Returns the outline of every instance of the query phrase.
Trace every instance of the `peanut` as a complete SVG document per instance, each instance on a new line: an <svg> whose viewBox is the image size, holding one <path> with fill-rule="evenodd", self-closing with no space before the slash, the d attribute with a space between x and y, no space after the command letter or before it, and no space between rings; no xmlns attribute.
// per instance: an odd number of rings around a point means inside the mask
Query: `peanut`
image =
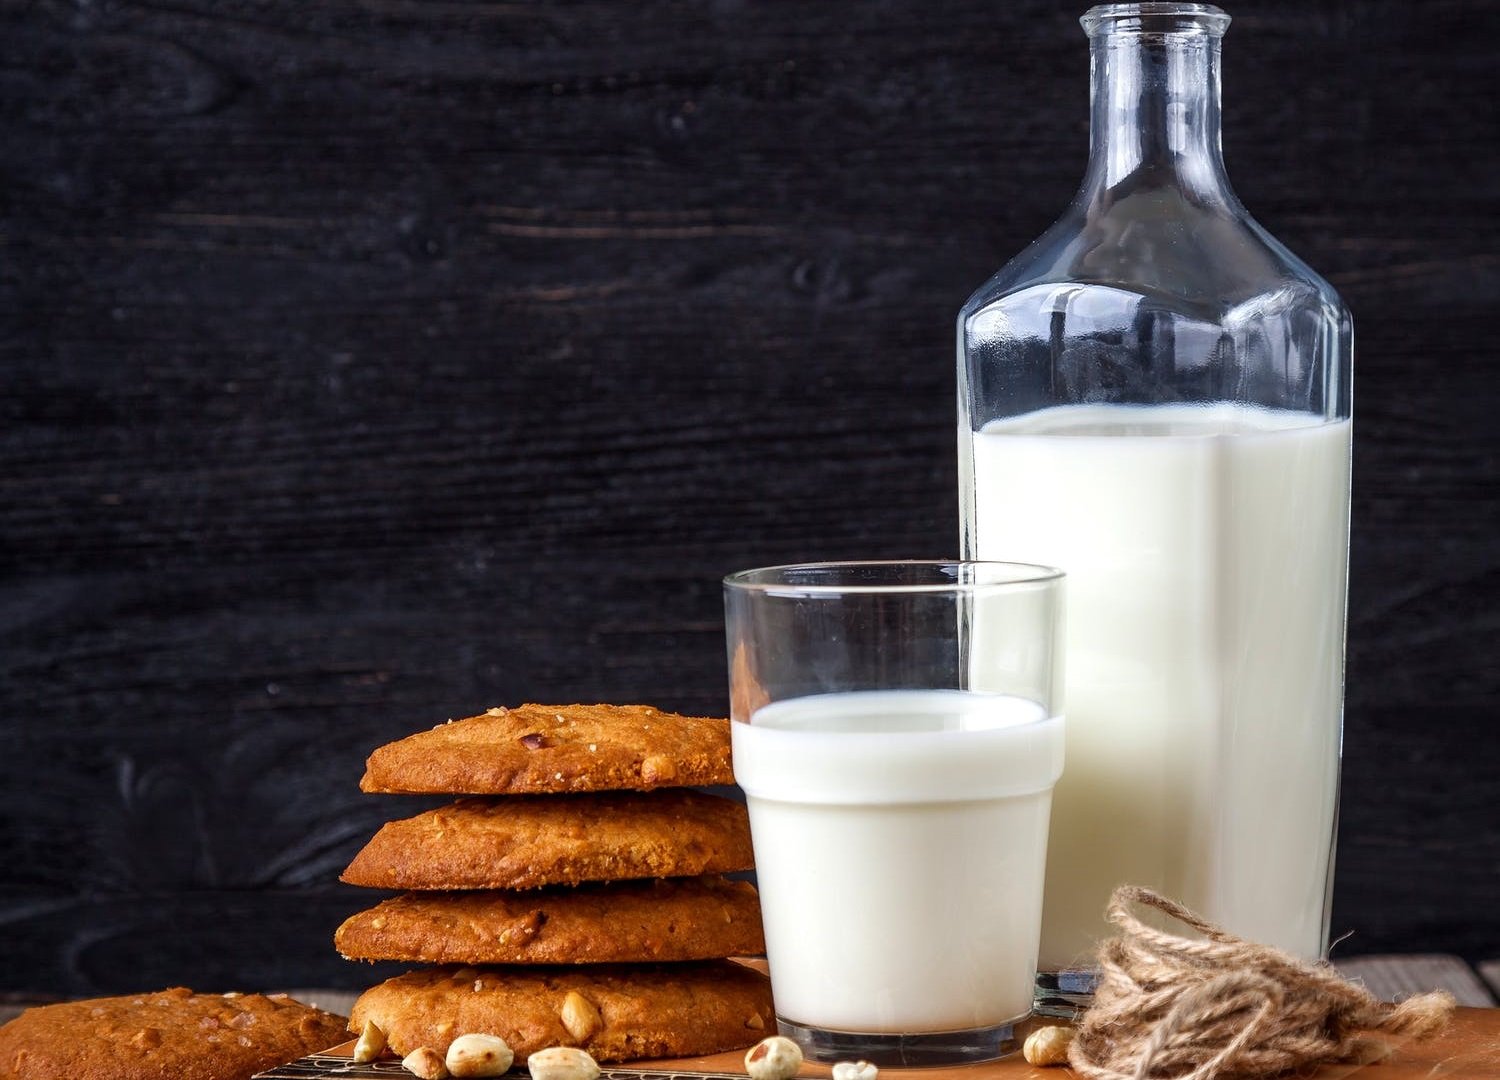
<svg viewBox="0 0 1500 1080"><path fill-rule="evenodd" d="M1073 1029L1056 1025L1040 1027L1027 1036L1023 1048L1023 1056L1028 1063L1042 1067L1063 1065L1067 1064L1068 1050L1073 1038Z"/></svg>
<svg viewBox="0 0 1500 1080"><path fill-rule="evenodd" d="M382 1056L387 1046L387 1039L383 1030L374 1021L366 1021L354 1049L352 1059L355 1063L368 1063L376 1060Z"/></svg>
<svg viewBox="0 0 1500 1080"><path fill-rule="evenodd" d="M567 1047L551 1047L532 1053L527 1060L527 1067L533 1080L597 1080L600 1074L599 1066L589 1054L580 1049Z"/></svg>
<svg viewBox="0 0 1500 1080"><path fill-rule="evenodd" d="M432 1048L423 1046L416 1049L402 1060L402 1066L422 1080L445 1080L449 1074L442 1057Z"/></svg>
<svg viewBox="0 0 1500 1080"><path fill-rule="evenodd" d="M644 781L654 786L661 785L668 785L677 777L677 764L669 755L649 755L641 763L641 776Z"/></svg>
<svg viewBox="0 0 1500 1080"><path fill-rule="evenodd" d="M789 1038L777 1035L762 1040L747 1053L744 1060L747 1071L752 1080L790 1080L801 1066L803 1057L800 1047Z"/></svg>
<svg viewBox="0 0 1500 1080"><path fill-rule="evenodd" d="M450 1044L446 1057L446 1066L452 1077L490 1077L502 1075L509 1070L514 1060L514 1054L504 1039L494 1035L473 1033L460 1036Z"/></svg>
<svg viewBox="0 0 1500 1080"><path fill-rule="evenodd" d="M603 1027L603 1020L599 1009L588 999L576 991L568 991L561 1008L560 1019L570 1036L578 1043L585 1043L595 1033Z"/></svg>
<svg viewBox="0 0 1500 1080"><path fill-rule="evenodd" d="M837 1062L832 1068L832 1080L876 1080L879 1071L876 1066L867 1061L849 1062Z"/></svg>

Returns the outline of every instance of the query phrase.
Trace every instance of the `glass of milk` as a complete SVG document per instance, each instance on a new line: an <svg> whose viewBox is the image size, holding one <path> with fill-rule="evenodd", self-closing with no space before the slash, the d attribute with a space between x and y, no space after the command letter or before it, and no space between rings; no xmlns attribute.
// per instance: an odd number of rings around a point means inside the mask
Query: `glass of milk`
<svg viewBox="0 0 1500 1080"><path fill-rule="evenodd" d="M747 796L778 1025L814 1061L861 1059L892 1066L939 1065L994 1059L1015 1050L1014 1026L1031 1013L1051 797L1063 759L1059 656L1063 574L1047 567L997 562L870 562L787 566L745 571L724 579L735 775Z"/></svg>

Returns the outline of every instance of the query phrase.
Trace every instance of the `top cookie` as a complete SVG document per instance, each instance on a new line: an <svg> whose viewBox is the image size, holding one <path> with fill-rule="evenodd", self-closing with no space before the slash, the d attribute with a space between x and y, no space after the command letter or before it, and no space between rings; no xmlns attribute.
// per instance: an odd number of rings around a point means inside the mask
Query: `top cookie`
<svg viewBox="0 0 1500 1080"><path fill-rule="evenodd" d="M7 1080L247 1080L251 1075L345 1041L343 1019L283 996L196 994L181 987L154 993L87 1000L32 1008L0 1028L0 1078Z"/></svg>
<svg viewBox="0 0 1500 1080"><path fill-rule="evenodd" d="M643 705L524 705L514 708L493 708L481 715L451 722L375 749L368 759L361 790L384 793L528 794L617 790L649 790L661 787L725 785L732 783L729 720L678 715Z"/></svg>

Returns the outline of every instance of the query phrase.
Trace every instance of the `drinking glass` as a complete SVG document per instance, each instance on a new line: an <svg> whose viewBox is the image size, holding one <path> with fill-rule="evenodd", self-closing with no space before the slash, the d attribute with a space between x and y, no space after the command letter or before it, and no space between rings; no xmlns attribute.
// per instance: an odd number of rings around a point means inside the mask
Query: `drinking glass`
<svg viewBox="0 0 1500 1080"><path fill-rule="evenodd" d="M997 1058L1016 1049L1015 1026L1031 1013L1051 791L1062 769L1061 672L1058 667L1063 574L1047 567L995 562L904 561L782 566L735 573L724 580L735 777L747 795L778 1027L817 1062L858 1058L893 1066L953 1064Z"/></svg>

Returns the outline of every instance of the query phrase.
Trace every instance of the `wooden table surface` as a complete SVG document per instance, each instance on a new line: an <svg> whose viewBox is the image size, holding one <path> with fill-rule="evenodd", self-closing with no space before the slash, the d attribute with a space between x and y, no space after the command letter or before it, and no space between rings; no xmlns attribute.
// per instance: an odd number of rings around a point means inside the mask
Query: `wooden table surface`
<svg viewBox="0 0 1500 1080"><path fill-rule="evenodd" d="M1401 1047L1393 1058L1377 1066L1332 1066L1317 1071L1312 1077L1323 1080L1357 1075L1375 1080L1412 1080L1450 1077L1477 1080L1500 1077L1500 1008L1460 1008L1446 1035L1426 1043L1411 1043ZM1018 1056L1004 1061L954 1069L909 1070L925 1080L1060 1080L1075 1074L1069 1069L1031 1067ZM637 1064L632 1071L648 1072L715 1072L734 1076L743 1075L742 1054L734 1053L687 1061ZM832 1074L827 1066L807 1065L798 1074L815 1080L824 1080ZM621 1072L608 1080L631 1080L629 1073ZM908 1071L884 1069L883 1074Z"/></svg>
<svg viewBox="0 0 1500 1080"><path fill-rule="evenodd" d="M1412 1080L1450 1077L1477 1080L1500 1077L1500 1009L1461 1008L1446 1035L1426 1043L1412 1043L1400 1048L1393 1058L1375 1067L1330 1066L1313 1073L1315 1080L1326 1080L1357 1075L1375 1080ZM1017 1057L1000 1062L957 1069L919 1070L923 1080L1058 1080L1075 1075L1071 1069L1035 1068ZM739 1054L700 1060L704 1063L738 1075ZM806 1066L799 1075L821 1080L831 1074L827 1067ZM887 1074L898 1070L881 1070Z"/></svg>
<svg viewBox="0 0 1500 1080"><path fill-rule="evenodd" d="M1376 1080L1429 1080L1441 1077L1475 1080L1500 1077L1500 1008L1460 1008L1448 1032L1435 1040L1404 1045L1387 1062L1368 1066L1328 1066L1309 1075L1305 1080L1330 1080L1354 1076ZM631 1063L628 1067L606 1067L602 1080L667 1080L675 1076L733 1078L744 1077L743 1052L732 1052L708 1057ZM1060 1080L1077 1075L1069 1068L1035 1068L1018 1056L1003 1061L950 1069L882 1070L883 1076L899 1073L923 1080ZM263 1074L270 1080L312 1080L324 1076L338 1076L346 1080L363 1076L382 1077L397 1075L387 1063L371 1070L353 1070L346 1057L352 1050L352 1041L330 1053ZM797 1074L807 1080L828 1080L832 1073L828 1066L807 1064Z"/></svg>
<svg viewBox="0 0 1500 1080"><path fill-rule="evenodd" d="M1496 1003L1494 978L1500 977L1500 966L1482 965L1479 973L1455 957L1442 955L1361 957L1338 964L1342 972L1387 999L1433 989L1448 989L1462 1003L1449 1030L1437 1040L1402 1045L1393 1058L1375 1067L1332 1066L1319 1070L1307 1080L1328 1080L1356 1075L1374 1080L1435 1080L1444 1076L1462 1080L1500 1080L1500 1008L1490 1007ZM704 1058L639 1063L606 1069L605 1080L636 1080L648 1073L652 1080L665 1080L662 1074L743 1076L742 1053L730 1053ZM1019 1058L961 1069L919 1070L923 1080L1058 1080L1075 1075L1068 1069L1038 1069ZM347 1056L352 1042L339 1050L274 1072L272 1076L313 1078L334 1075L353 1080ZM333 990L293 990L293 997L346 1015L356 994ZM828 1080L829 1068L809 1064L798 1074L811 1080ZM0 1023L20 1011L21 1005L0 1003ZM375 1076L408 1075L391 1072L387 1062Z"/></svg>

